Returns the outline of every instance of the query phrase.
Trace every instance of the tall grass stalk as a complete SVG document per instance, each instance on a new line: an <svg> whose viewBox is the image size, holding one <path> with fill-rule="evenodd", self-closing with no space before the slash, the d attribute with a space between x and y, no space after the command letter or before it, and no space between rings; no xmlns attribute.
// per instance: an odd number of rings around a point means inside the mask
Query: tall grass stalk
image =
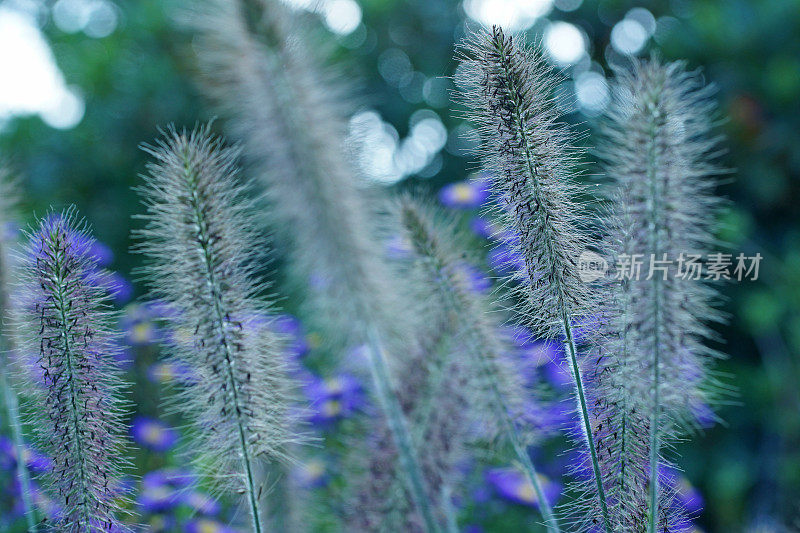
<svg viewBox="0 0 800 533"><path fill-rule="evenodd" d="M589 319L597 310L597 293L580 278L577 268L578 257L591 243L581 225L581 207L575 199L578 193L573 180L578 152L574 147L573 136L561 122L553 94L558 78L546 64L540 51L508 36L497 26L490 31L474 34L463 43L459 55L461 61L455 81L460 85L459 99L468 109L466 117L477 126L481 141L479 152L485 170L492 176L492 189L499 205L497 214L519 239L518 250L525 262L525 270L517 276L517 293L524 303L524 320L543 338L562 338L573 380L584 440L589 452L595 484L596 498L602 514L602 526L609 533L611 528L600 466L597 455L578 351L574 335L574 323Z"/></svg>
<svg viewBox="0 0 800 533"><path fill-rule="evenodd" d="M438 297L436 301L450 318L451 323L458 324L456 334L470 359L466 364L471 366L474 376L480 380L483 390L471 390L470 394L478 398L472 402L476 411L488 413L482 417L484 422L492 419L499 420L499 434L510 442L518 461L536 493L537 503L549 531L559 532L559 526L542 487L539 475L530 457L522 435L516 423L514 414L520 410L518 404L522 396L521 387L509 369L504 367L501 360L503 346L498 338L498 325L493 323L490 310L483 297L470 291L459 267L460 256L452 250L448 243L454 240L452 234L443 233L436 228L433 215L426 212L425 208L409 198L404 198L400 208L402 224L427 274L427 282L432 285Z"/></svg>
<svg viewBox="0 0 800 533"><path fill-rule="evenodd" d="M251 525L256 533L264 531L261 498L265 493L256 476L262 460L286 460L286 446L298 438L290 429L289 404L293 387L277 336L269 327L270 306L263 296L266 286L258 279L259 259L264 258L254 218L255 202L248 197L246 186L239 181L236 149L226 148L203 127L191 133L169 131L157 145L145 148L155 159L139 191L147 208L145 228L138 232L138 250L148 256L145 271L152 298L165 302L173 312L173 329L193 332L190 343L174 343L172 356L192 367L199 377L180 394L175 406L194 421L200 443L197 447L211 475L234 491L244 493L250 509Z"/></svg>
<svg viewBox="0 0 800 533"><path fill-rule="evenodd" d="M712 399L710 364L718 354L704 345L704 341L713 337L709 324L722 319L713 306L717 297L704 272L696 277L689 269L691 262L710 252L715 244L715 218L721 201L712 194L722 170L715 161L719 154L719 137L712 134L714 105L709 88L704 86L698 73L687 71L682 63L665 63L653 58L649 61L635 61L631 69L618 71L614 88L615 97L605 123L600 154L605 162L605 169L619 190L614 205L618 224L616 239L623 254L641 254L647 261L668 259L667 270L649 274L646 279L632 279L620 285L620 294L629 310L619 327L631 333L630 352L650 377L639 389L649 399L648 414L649 438L647 518L647 530L651 533L661 530L670 520L659 472L665 447L693 423L699 408L706 407Z"/></svg>
<svg viewBox="0 0 800 533"><path fill-rule="evenodd" d="M305 288L305 309L309 318L320 325L335 350L349 344L368 344L374 388L397 446L407 486L428 530L438 531L417 450L396 394L391 358L395 352L406 352L413 334L404 332L403 319L396 310L403 309L401 292L394 284L380 254L381 247L370 233L374 213L367 195L372 194L359 179L343 144L347 131L346 118L351 111L341 83L318 60L318 47L309 41L311 33L286 6L276 1L203 0L195 9L189 22L198 36L197 49L203 87L227 122L231 135L243 143L245 157L253 174L262 180L271 200L271 216L279 229L278 237L291 244L291 276L297 285Z"/></svg>
<svg viewBox="0 0 800 533"><path fill-rule="evenodd" d="M54 522L59 531L84 532L126 530L119 516L122 509L118 482L123 464L120 390L122 386L117 360L117 334L111 327L113 315L104 272L99 269L91 250L93 239L76 223L72 209L63 214L50 214L28 236L29 243L21 258L20 279L14 293L24 345L21 349L38 355L29 389L37 395L36 404L44 407L45 415L34 419L39 447L53 459L53 465L47 476L47 485L55 494L62 509Z"/></svg>
<svg viewBox="0 0 800 533"><path fill-rule="evenodd" d="M30 476L25 459L25 445L19 407L19 401L16 391L12 388L11 377L11 365L8 357L17 349L12 329L8 327L11 309L12 264L11 249L13 242L11 235L12 229L16 223L15 216L17 192L8 172L0 166L0 387L3 392L3 402L6 408L11 436L16 456L16 473L20 488L20 495L28 531L32 533L36 527L35 508L33 502Z"/></svg>

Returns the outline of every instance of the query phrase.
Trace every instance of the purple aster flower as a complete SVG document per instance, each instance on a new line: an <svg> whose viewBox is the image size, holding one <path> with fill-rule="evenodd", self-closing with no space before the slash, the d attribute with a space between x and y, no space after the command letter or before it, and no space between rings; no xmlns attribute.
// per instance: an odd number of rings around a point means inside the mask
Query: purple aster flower
<svg viewBox="0 0 800 533"><path fill-rule="evenodd" d="M178 469L162 469L149 472L142 477L141 491L137 499L138 505L142 512L148 514L162 513L171 510L182 503L188 488L195 483L196 477L189 471Z"/></svg>
<svg viewBox="0 0 800 533"><path fill-rule="evenodd" d="M177 468L163 468L158 470L152 471L146 474L142 479L143 486L154 486L160 484L168 484L178 489L185 489L190 487L197 483L197 476L191 471L187 469Z"/></svg>
<svg viewBox="0 0 800 533"><path fill-rule="evenodd" d="M158 342L160 338L160 332L155 321L156 317L151 307L147 305L131 304L126 307L120 325L124 333L126 342L131 345L136 346L146 345Z"/></svg>
<svg viewBox="0 0 800 533"><path fill-rule="evenodd" d="M133 286L126 278L117 272L109 272L108 279L109 283L108 288L114 300L117 305L122 305L128 302L133 297Z"/></svg>
<svg viewBox="0 0 800 533"><path fill-rule="evenodd" d="M162 453L167 451L175 445L179 436L177 431L159 420L142 416L134 418L131 428L131 433L134 440L141 445L153 451Z"/></svg>
<svg viewBox="0 0 800 533"><path fill-rule="evenodd" d="M29 446L25 446L24 455L25 463L29 468L35 472L42 473L49 471L52 467L52 461L46 456L40 453ZM11 440L4 436L0 436L0 469L5 470L13 470L17 466L16 448Z"/></svg>
<svg viewBox="0 0 800 533"><path fill-rule="evenodd" d="M325 379L314 376L303 386L306 396L310 401L313 412L310 417L311 422L317 425L326 425L334 421L351 415L364 405L364 398L363 389L360 383L354 376L347 374L341 374Z"/></svg>
<svg viewBox="0 0 800 533"><path fill-rule="evenodd" d="M523 473L513 468L495 468L487 471L485 475L486 480L491 484L499 495L509 501L524 505L538 508L538 504L535 491L533 486ZM540 475L540 479L546 498L551 505L556 502L561 492L560 485Z"/></svg>
<svg viewBox="0 0 800 533"><path fill-rule="evenodd" d="M193 519L187 522L184 528L184 533L237 533L236 530L217 521L205 518L200 518L198 519Z"/></svg>
<svg viewBox="0 0 800 533"><path fill-rule="evenodd" d="M487 257L488 264L498 273L504 275L508 275L525 270L525 262L523 254L513 247L506 244L499 244L490 251Z"/></svg>
<svg viewBox="0 0 800 533"><path fill-rule="evenodd" d="M191 383L195 380L195 375L191 367L187 364L176 361L161 361L153 364L147 370L147 376L150 381L154 383L159 383L166 384L176 382L186 384Z"/></svg>
<svg viewBox="0 0 800 533"><path fill-rule="evenodd" d="M211 516L217 515L221 509L219 502L207 494L199 491L193 491L186 494L182 499L182 503L193 509L193 510L202 515Z"/></svg>
<svg viewBox="0 0 800 533"><path fill-rule="evenodd" d="M491 239L495 234L497 229L490 219L483 217L474 217L470 222L470 230L477 236L486 239Z"/></svg>
<svg viewBox="0 0 800 533"><path fill-rule="evenodd" d="M407 238L402 235L396 235L388 239L385 245L385 251L387 258L396 260L408 258L412 252L412 245L408 238Z"/></svg>
<svg viewBox="0 0 800 533"><path fill-rule="evenodd" d="M179 504L180 498L175 488L168 484L155 484L143 485L142 489L137 499L137 503L142 513L149 514L161 513L171 510Z"/></svg>
<svg viewBox="0 0 800 533"><path fill-rule="evenodd" d="M287 354L293 358L300 358L306 355L310 348L309 344L300 321L295 317L289 314L284 313L273 317L271 324L273 330L287 339Z"/></svg>
<svg viewBox="0 0 800 533"><path fill-rule="evenodd" d="M490 195L489 180L484 178L465 181L450 184L442 188L439 192L439 199L442 204L448 207L462 209L471 209L479 207L486 202Z"/></svg>
<svg viewBox="0 0 800 533"><path fill-rule="evenodd" d="M515 234L489 218L483 217L474 217L470 222L470 228L475 235L484 239L498 241L502 243L514 243L516 236Z"/></svg>
<svg viewBox="0 0 800 533"><path fill-rule="evenodd" d="M460 262L456 267L457 274L462 280L466 282L466 287L471 291L477 293L485 293L491 288L492 284L491 280L478 268L466 262Z"/></svg>
<svg viewBox="0 0 800 533"><path fill-rule="evenodd" d="M113 261L114 255L111 249L105 244L97 240L92 240L88 248L87 255L91 256L100 266L109 266Z"/></svg>
<svg viewBox="0 0 800 533"><path fill-rule="evenodd" d="M296 465L292 471L292 475L298 485L307 489L321 487L327 484L328 479L326 465L322 459L316 458L311 459Z"/></svg>

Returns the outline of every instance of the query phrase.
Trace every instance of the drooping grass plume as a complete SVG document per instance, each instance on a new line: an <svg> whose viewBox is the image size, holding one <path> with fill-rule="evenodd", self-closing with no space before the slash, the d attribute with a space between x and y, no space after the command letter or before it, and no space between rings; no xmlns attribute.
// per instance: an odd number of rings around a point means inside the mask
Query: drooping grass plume
<svg viewBox="0 0 800 533"><path fill-rule="evenodd" d="M428 530L438 530L417 452L395 390L397 380L392 377L395 358L414 349L402 313L402 291L396 287L380 254L381 247L370 233L374 212L368 197L372 194L361 182L344 144L349 109L339 83L317 57L319 47L307 42L310 33L298 17L283 4L272 0L206 0L198 3L189 21L194 32L203 88L226 120L232 136L242 142L246 161L268 191L272 204L270 212L280 237L291 243L291 277L304 291L307 320L321 329L334 351L350 344L368 344L375 391L396 444L406 484Z"/></svg>
<svg viewBox="0 0 800 533"><path fill-rule="evenodd" d="M119 518L117 484L123 464L120 390L122 386L115 358L118 350L117 335L111 328L112 318L110 297L95 258L89 251L93 241L71 209L62 214L49 214L28 237L28 246L21 258L20 281L14 292L24 350L38 355L39 379L28 388L37 393L36 405L44 409L45 416L35 419L39 448L53 459L53 466L46 478L63 509L55 525L58 531L80 532L125 530Z"/></svg>
<svg viewBox="0 0 800 533"><path fill-rule="evenodd" d="M16 473L19 483L23 509L25 515L28 531L35 532L35 510L32 498L30 475L25 460L25 446L17 393L12 387L10 362L8 356L18 348L14 339L16 334L9 326L11 308L12 270L14 264L11 252L13 244L16 224L15 215L17 192L8 171L0 166L0 387L3 393L3 400L16 456Z"/></svg>
<svg viewBox="0 0 800 533"><path fill-rule="evenodd" d="M479 151L484 169L492 176L491 187L499 208L497 214L509 230L518 236L518 248L526 267L515 274L517 295L523 303L522 319L542 338L562 339L574 382L582 433L589 452L595 484L595 495L602 512L602 526L608 531L610 527L602 477L595 447L581 364L574 333L577 323L588 323L598 311L598 297L592 287L581 279L577 266L578 258L591 244L581 220L582 207L576 199L578 192L574 179L578 152L574 147L573 136L560 120L553 93L558 78L547 65L539 50L505 34L498 26L489 31L474 34L463 43L459 53L460 64L456 81L460 86L459 99L468 109L466 116L477 128L481 142Z"/></svg>
<svg viewBox="0 0 800 533"><path fill-rule="evenodd" d="M493 428L492 440L499 438L510 443L518 461L535 490L538 505L549 531L560 531L542 486L539 475L528 453L525 434L535 432L530 428L518 427L525 393L519 380L503 359L503 354L507 349L499 335L500 328L485 297L469 288L462 269L463 255L458 253L452 243L457 240L453 232L440 230L431 211L408 197L402 200L399 208L402 225L412 244L420 267L426 276L423 281L429 289L428 299L432 297L432 306L445 316L448 328L454 335L460 352L468 356L461 362L468 370L460 386L473 386L466 395L470 399L466 408L473 410L473 419L481 422L484 427Z"/></svg>
<svg viewBox="0 0 800 533"><path fill-rule="evenodd" d="M470 429L469 404L464 368L454 359L449 334L442 323L427 323L425 338L429 339L394 368L398 385L396 393L405 417L408 421L414 443L420 451L420 465L428 491L428 497L438 527L445 528L452 518L452 509L448 507L448 487L458 482L457 461L463 458L465 435ZM353 444L358 453L351 454L353 481L348 499L347 522L349 527L358 531L425 531L426 525L423 518L415 507L405 479L397 446L386 420L377 415L370 424L369 436Z"/></svg>
<svg viewBox="0 0 800 533"><path fill-rule="evenodd" d="M712 194L722 169L716 162L720 139L712 133L714 104L698 73L687 71L683 63L664 63L656 59L635 63L631 69L617 71L614 100L603 130L604 140L600 153L607 173L619 190L614 203L617 222L617 263L629 265L617 290L623 311L618 328L624 335L626 359L631 363L631 396L647 399L644 411L649 432L647 478L647 531L664 531L667 515L659 473L665 448L676 435L694 424L696 413L712 399L710 366L717 354L704 343L714 337L709 325L722 318L714 307L716 292L704 279L707 273L692 270L714 247L715 216L721 201ZM638 257L643 263L641 276L632 275L631 267Z"/></svg>
<svg viewBox="0 0 800 533"><path fill-rule="evenodd" d="M240 183L236 165L237 149L223 147L221 140L210 135L206 127L189 133L170 130L157 144L144 149L155 158L139 191L146 207L146 227L135 234L140 240L137 249L148 257L145 272L151 296L164 302L173 310L172 329L192 332L191 343L176 343L172 355L192 368L199 378L181 392L175 405L195 423L198 450L209 473L232 489L246 494L254 532L264 531L260 500L267 490L256 482L259 461L285 459L285 447L298 438L291 431L288 410L292 387L277 337L263 324L271 307L262 295L266 286L257 277L262 246L254 216L255 203L248 198L246 187Z"/></svg>

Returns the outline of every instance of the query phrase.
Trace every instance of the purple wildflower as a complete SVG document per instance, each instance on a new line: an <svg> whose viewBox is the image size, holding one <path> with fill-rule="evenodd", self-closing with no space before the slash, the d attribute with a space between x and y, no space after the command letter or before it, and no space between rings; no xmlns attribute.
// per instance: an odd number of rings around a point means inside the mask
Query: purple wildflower
<svg viewBox="0 0 800 533"><path fill-rule="evenodd" d="M116 304L123 305L131 299L133 295L133 286L126 278L117 272L110 272L108 278L109 283L108 286L109 291L112 295Z"/></svg>
<svg viewBox="0 0 800 533"><path fill-rule="evenodd" d="M470 229L475 235L484 239L491 239L496 232L496 228L490 219L483 217L474 217L470 222Z"/></svg>
<svg viewBox="0 0 800 533"><path fill-rule="evenodd" d="M147 448L153 451L162 453L168 451L177 443L179 436L177 431L159 420L147 417L139 416L132 421L131 432L134 441Z"/></svg>
<svg viewBox="0 0 800 533"><path fill-rule="evenodd" d="M151 306L138 304L131 304L126 307L121 322L121 327L124 333L126 342L131 345L136 346L142 346L158 342L160 338L160 332L155 321L156 317Z"/></svg>
<svg viewBox="0 0 800 533"><path fill-rule="evenodd" d="M304 391L311 404L312 412L310 418L311 422L317 425L326 425L342 418L350 416L364 405L364 393L360 382L353 376L349 374L340 374L325 379L314 376L304 385Z"/></svg>
<svg viewBox="0 0 800 533"><path fill-rule="evenodd" d="M499 495L509 501L528 506L539 507L533 486L523 473L513 468L495 468L487 471L485 475L486 480L491 484ZM557 501L561 492L561 486L541 475L540 480L544 490L546 499L552 505Z"/></svg>
<svg viewBox="0 0 800 533"><path fill-rule="evenodd" d="M490 195L489 180L484 178L480 178L474 180L466 181L450 184L442 188L439 193L439 199L442 204L448 207L462 209L471 209L479 207L486 202Z"/></svg>
<svg viewBox="0 0 800 533"><path fill-rule="evenodd" d="M271 324L272 329L277 333L285 337L286 342L287 354L293 358L300 358L306 355L309 351L310 347L301 323L297 318L287 313L283 313L273 317Z"/></svg>
<svg viewBox="0 0 800 533"><path fill-rule="evenodd" d="M26 446L24 453L25 464L34 472L42 473L46 472L52 468L52 461L46 456L40 453L29 446ZM6 437L0 435L0 469L5 470L12 470L16 467L17 459L16 449L12 441Z"/></svg>
<svg viewBox="0 0 800 533"><path fill-rule="evenodd" d="M211 516L217 515L221 509L220 503L209 495L199 491L193 491L186 494L182 499L182 503L186 505L202 515Z"/></svg>
<svg viewBox="0 0 800 533"><path fill-rule="evenodd" d="M176 382L186 384L192 383L196 377L191 367L188 364L173 360L171 361L164 361L156 362L147 369L147 377L151 382L165 384Z"/></svg>
<svg viewBox="0 0 800 533"><path fill-rule="evenodd" d="M312 458L295 466L292 471L292 475L298 485L305 488L315 488L324 486L328 480L327 470L325 462L321 459L317 458Z"/></svg>
<svg viewBox="0 0 800 533"><path fill-rule="evenodd" d="M184 528L184 533L237 533L236 530L217 521L206 518L200 518L198 519L194 519L187 522Z"/></svg>

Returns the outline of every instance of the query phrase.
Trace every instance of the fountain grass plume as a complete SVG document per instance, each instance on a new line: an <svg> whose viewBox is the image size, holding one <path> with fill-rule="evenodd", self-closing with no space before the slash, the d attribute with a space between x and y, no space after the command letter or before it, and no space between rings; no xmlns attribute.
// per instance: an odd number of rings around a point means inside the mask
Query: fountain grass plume
<svg viewBox="0 0 800 533"><path fill-rule="evenodd" d="M709 283L690 274L686 280L681 278L681 260L685 274L691 257L701 257L715 247L715 217L721 202L713 193L722 169L717 163L720 138L712 133L714 105L709 87L704 86L698 73L687 71L683 63L666 63L653 59L634 62L632 69L617 71L613 102L603 129L603 143L599 149L606 171L620 191L616 203L618 258L640 254L646 259L668 260L667 271L628 280L618 285L618 297L626 309L618 328L626 334L627 357L636 368L632 386L638 385L637 397L646 398L648 405L644 408L649 434L647 519L649 532L662 531L664 516L662 491L658 473L665 449L679 434L695 425L694 419L699 407L707 406L717 394L710 368L718 353L706 346L706 341L714 338L710 325L723 319L714 306L718 295Z"/></svg>
<svg viewBox="0 0 800 533"><path fill-rule="evenodd" d="M602 527L609 532L610 526L600 467L597 456L582 375L580 356L573 331L579 322L588 323L598 310L598 295L595 289L581 279L577 266L578 258L592 243L585 228L582 207L577 199L579 191L574 180L580 153L574 146L574 136L561 121L553 94L559 79L546 64L541 51L505 34L498 26L489 31L482 31L469 36L461 46L458 57L460 61L456 82L460 86L457 98L467 109L466 118L476 126L481 140L479 152L484 169L489 173L498 215L510 232L518 236L518 250L526 266L515 274L515 291L522 302L522 320L541 337L563 340L574 384L584 442L588 449L593 472L595 497L602 512Z"/></svg>
<svg viewBox="0 0 800 533"><path fill-rule="evenodd" d="M470 371L463 385L471 386L469 407L473 413L473 419L493 431L492 438L509 442L528 479L534 488L543 518L550 532L559 530L555 517L542 488L539 475L527 451L528 434L535 433L535 428L519 427L525 393L517 376L502 357L508 350L499 334L500 326L495 320L497 314L485 297L470 290L459 267L465 259L453 243L459 241L452 228L439 228L434 213L408 196L400 201L399 209L402 225L414 249L418 265L424 273L424 285L428 288L426 298L431 299L436 312L445 315L449 330L453 331L460 348L470 358L462 363Z"/></svg>
<svg viewBox="0 0 800 533"><path fill-rule="evenodd" d="M70 209L62 214L51 214L39 222L38 227L27 234L29 244L20 259L20 278L15 291L15 312L23 342L22 350L38 354L37 368L41 371L29 388L35 393L37 406L44 409L46 415L34 419L38 447L53 460L53 468L46 474L47 482L63 509L55 523L56 530L69 532L118 531L125 529L119 517L120 509L119 478L124 462L122 458L122 422L123 407L120 396L122 386L116 361L118 351L117 334L110 328L114 317L102 272L90 251L93 240L76 217L74 209Z"/></svg>
<svg viewBox="0 0 800 533"><path fill-rule="evenodd" d="M331 76L318 57L319 47L306 42L311 34L297 15L279 1L245 0L205 0L197 4L188 19L197 37L196 45L202 87L226 121L232 136L242 142L245 159L253 174L260 177L271 201L270 212L279 237L290 243L291 279L304 290L304 308L309 322L319 326L334 349L365 342L370 348L370 364L375 390L397 446L408 487L429 531L437 530L417 452L395 391L396 385L393 375L397 355L417 348L408 345L415 337L399 308L404 310L403 293L395 284L380 253L381 248L370 231L375 214L368 189L361 183L344 142L350 110L339 77Z"/></svg>
<svg viewBox="0 0 800 533"><path fill-rule="evenodd" d="M470 417L469 381L464 366L453 354L452 333L442 321L417 308L427 320L424 324L420 321L420 337L426 339L425 343L396 365L395 372L398 385L396 392L404 416L409 422L413 441L420 451L420 464L428 491L428 498L439 526L445 528L453 519L453 511L448 505L450 488L459 482L458 461L464 458L465 444L474 418ZM426 526L424 519L414 507L414 501L405 481L397 446L387 421L377 416L370 424L368 438L354 443L357 453L351 455L352 471L356 473L349 500L347 519L353 529L361 531L423 531Z"/></svg>
<svg viewBox="0 0 800 533"><path fill-rule="evenodd" d="M203 0L188 19L196 34L201 87L225 120L230 136L242 143L245 162L263 184L270 200L269 216L276 229L276 237L287 243L292 265L290 280L303 292L309 322L320 324L332 344L352 344L364 342L367 323L384 322L378 329L391 330L386 324L399 321L397 316L387 316L396 302L387 270L380 257L380 248L370 231L376 214L370 191L351 162L344 141L347 135L347 119L352 112L346 87L338 76L319 59L321 44L307 42L314 36L300 16L281 3L269 1Z"/></svg>
<svg viewBox="0 0 800 533"><path fill-rule="evenodd" d="M223 147L221 139L211 136L206 126L189 133L169 130L156 145L143 148L155 159L139 192L148 212L140 217L148 224L135 235L139 238L137 250L148 257L145 272L151 296L166 303L173 312L172 330L189 332L190 342L175 342L173 356L192 367L199 377L179 395L176 406L194 421L200 443L195 446L212 476L227 483L229 488L246 495L255 532L263 531L260 499L267 493L255 480L260 460L286 460L286 446L299 438L290 431L289 408L292 388L278 337L268 327L269 304L263 296L266 286L257 277L264 243L256 230L255 201L249 198L246 186L240 182L236 165L238 149Z"/></svg>
<svg viewBox="0 0 800 533"><path fill-rule="evenodd" d="M11 251L13 245L12 228L16 223L17 188L8 171L0 165L0 388L3 394L3 401L8 417L8 422L17 459L16 464L16 472L19 483L23 510L29 532L35 531L35 509L33 504L30 475L25 460L25 445L19 407L19 399L11 381L11 367L8 355L16 351L15 333L9 326L11 307L12 274L13 262Z"/></svg>

